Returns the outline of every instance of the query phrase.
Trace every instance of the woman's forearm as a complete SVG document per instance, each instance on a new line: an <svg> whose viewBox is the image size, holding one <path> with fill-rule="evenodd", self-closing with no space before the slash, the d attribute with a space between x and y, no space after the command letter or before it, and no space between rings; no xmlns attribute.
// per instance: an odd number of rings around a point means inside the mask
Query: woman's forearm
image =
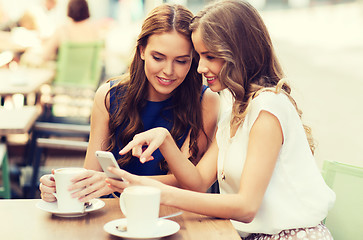
<svg viewBox="0 0 363 240"><path fill-rule="evenodd" d="M176 145L174 140L170 134L167 135L163 143L159 148L164 157L168 163L169 169L176 179L180 187L196 191L203 191L202 180L201 176L198 170L194 165L180 150Z"/></svg>
<svg viewBox="0 0 363 240"><path fill-rule="evenodd" d="M162 175L148 176L151 178L161 182L167 185L173 186L176 187L180 187L180 185L179 185L177 180L173 174L168 174L166 175Z"/></svg>
<svg viewBox="0 0 363 240"><path fill-rule="evenodd" d="M165 187L162 192L161 204L176 207L184 210L189 211L200 214L222 218L228 219L232 219L243 222L247 223L252 221L257 211L254 205L248 204L248 200L244 198L241 194L213 194L196 192L170 187Z"/></svg>

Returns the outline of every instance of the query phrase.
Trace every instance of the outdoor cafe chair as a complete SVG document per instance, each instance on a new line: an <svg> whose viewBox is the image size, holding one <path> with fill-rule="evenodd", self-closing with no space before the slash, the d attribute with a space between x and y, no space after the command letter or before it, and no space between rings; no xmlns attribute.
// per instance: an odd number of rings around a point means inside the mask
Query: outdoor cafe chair
<svg viewBox="0 0 363 240"><path fill-rule="evenodd" d="M2 179L2 185L0 188L0 198L10 199L11 197L11 193L10 178L9 173L8 156L6 146L5 144L0 143L0 164Z"/></svg>
<svg viewBox="0 0 363 240"><path fill-rule="evenodd" d="M363 168L361 167L336 162L324 161L322 174L327 184L336 194L336 201L333 207L329 212L327 217L325 220L325 224L333 235L334 240L359 240L363 239Z"/></svg>
<svg viewBox="0 0 363 240"><path fill-rule="evenodd" d="M103 65L102 60L102 51L104 47L103 41L94 41L92 42L65 42L60 45L56 65L56 71L55 78L51 84L50 101L46 102L44 112L42 117L42 121L53 122L67 122L67 119L70 119L72 123L79 122L83 122L88 123L91 109L93 102L94 94L100 83Z"/></svg>

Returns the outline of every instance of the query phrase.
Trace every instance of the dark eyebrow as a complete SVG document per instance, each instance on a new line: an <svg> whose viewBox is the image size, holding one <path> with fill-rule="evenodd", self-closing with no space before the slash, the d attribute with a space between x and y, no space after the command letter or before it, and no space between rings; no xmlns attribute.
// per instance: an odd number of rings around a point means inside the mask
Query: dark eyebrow
<svg viewBox="0 0 363 240"><path fill-rule="evenodd" d="M211 53L209 51L205 51L200 54L202 55L207 55Z"/></svg>
<svg viewBox="0 0 363 240"><path fill-rule="evenodd" d="M157 51L153 51L150 53L155 54L157 54L162 56L165 57L165 55ZM183 58L188 57L186 58L191 58L191 56L189 55L182 55L180 56L175 57L178 58Z"/></svg>

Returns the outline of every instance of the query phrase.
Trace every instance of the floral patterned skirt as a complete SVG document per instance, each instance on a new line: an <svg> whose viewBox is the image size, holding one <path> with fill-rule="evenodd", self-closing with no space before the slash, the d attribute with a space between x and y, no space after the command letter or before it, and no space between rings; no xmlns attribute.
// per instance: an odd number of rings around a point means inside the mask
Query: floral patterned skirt
<svg viewBox="0 0 363 240"><path fill-rule="evenodd" d="M322 224L317 225L319 226L308 228L303 228L284 230L277 234L270 235L266 234L252 234L245 238L241 238L244 240L278 240L276 239L283 240L333 240L333 238L330 232L326 226Z"/></svg>

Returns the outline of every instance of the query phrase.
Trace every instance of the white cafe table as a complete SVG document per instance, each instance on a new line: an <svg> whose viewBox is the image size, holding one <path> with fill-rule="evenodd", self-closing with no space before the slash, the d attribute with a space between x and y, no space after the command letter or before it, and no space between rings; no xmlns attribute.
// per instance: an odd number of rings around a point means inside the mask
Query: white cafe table
<svg viewBox="0 0 363 240"><path fill-rule="evenodd" d="M5 136L9 134L21 134L29 132L29 131L35 122L41 111L40 106L23 106L22 108L12 109L5 109L4 107L0 107L0 136Z"/></svg>
<svg viewBox="0 0 363 240"><path fill-rule="evenodd" d="M55 73L54 69L42 68L26 68L20 67L15 70L11 70L6 68L4 69L0 69L0 96L4 96L18 94L22 94L26 95L32 93L37 93L40 89L43 84L50 83L54 77Z"/></svg>
<svg viewBox="0 0 363 240"><path fill-rule="evenodd" d="M5 151L6 156L6 147L1 142L4 141L6 142L6 136L9 134L21 134L29 132L36 120L40 113L40 110L38 106L23 106L22 108L14 109L5 109L4 107L0 107L0 135L1 139L0 145ZM6 165L2 164L1 172L5 170L7 171L8 167L3 167L8 165L8 161L5 157L5 164ZM3 172L3 181L4 183L6 178L10 182L8 171L5 175ZM6 186L9 188L11 186ZM0 235L1 237L1 230ZM1 167L1 162L0 165Z"/></svg>
<svg viewBox="0 0 363 240"><path fill-rule="evenodd" d="M104 207L96 211L90 212L85 216L81 217L69 218L58 217L36 207L37 203L43 200L37 199L26 200L22 199L16 200L0 200L0 239L22 240L26 239L47 240L83 239L88 240L94 239L101 240L121 240L126 238L117 237L106 232L103 228L105 224L111 221L125 217L120 210L118 199L102 199L105 203ZM184 210L181 215L169 219L176 222L180 225L180 230L172 235L160 238L164 240L237 240L241 239L229 220L215 218L193 213ZM165 216L182 210L176 208L165 206L161 206L160 211L160 216Z"/></svg>

